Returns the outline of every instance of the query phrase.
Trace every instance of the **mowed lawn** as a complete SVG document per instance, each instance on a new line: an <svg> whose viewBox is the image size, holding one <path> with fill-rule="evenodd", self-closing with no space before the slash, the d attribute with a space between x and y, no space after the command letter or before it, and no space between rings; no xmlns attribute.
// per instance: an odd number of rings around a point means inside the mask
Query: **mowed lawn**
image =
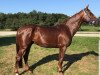
<svg viewBox="0 0 100 75"><path fill-rule="evenodd" d="M63 66L64 75L98 75L99 68L97 67L99 67L98 56L99 51L98 50L98 44L99 38L93 37L75 37L74 36L73 41L70 47L66 50ZM28 60L31 69L33 70L33 73L26 72L22 69L19 70L21 75L57 75L57 63L59 50L55 48L46 48L40 47L36 45L32 45L29 57L29 62ZM15 40L15 36L10 36L8 37L0 37L0 75L14 75L14 71L15 57L16 52L15 49L16 51Z"/></svg>
<svg viewBox="0 0 100 75"><path fill-rule="evenodd" d="M82 25L80 29L79 28L80 31L93 32L99 32L100 30L100 26L87 25Z"/></svg>

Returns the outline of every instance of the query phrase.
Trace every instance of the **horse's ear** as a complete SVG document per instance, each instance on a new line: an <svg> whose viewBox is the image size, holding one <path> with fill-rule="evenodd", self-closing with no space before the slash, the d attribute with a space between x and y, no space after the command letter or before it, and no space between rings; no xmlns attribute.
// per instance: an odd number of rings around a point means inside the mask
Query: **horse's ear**
<svg viewBox="0 0 100 75"><path fill-rule="evenodd" d="M86 9L88 9L89 5L88 6L87 4Z"/></svg>

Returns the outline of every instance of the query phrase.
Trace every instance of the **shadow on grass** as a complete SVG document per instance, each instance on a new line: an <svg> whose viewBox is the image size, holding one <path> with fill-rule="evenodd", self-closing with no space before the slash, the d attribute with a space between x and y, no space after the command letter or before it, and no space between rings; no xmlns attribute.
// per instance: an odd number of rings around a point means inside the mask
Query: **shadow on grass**
<svg viewBox="0 0 100 75"><path fill-rule="evenodd" d="M71 65L76 62L82 59L82 58L91 54L91 55L98 56L99 54L93 51L89 51L89 52L82 53L69 55L65 54L65 56L64 61L68 61L65 65L64 63L63 69L63 73L69 68L70 68ZM30 66L30 70L33 72L34 69L39 66L54 60L58 60L58 54L52 54L54 55L49 55L40 60L36 63L34 63L34 64ZM24 74L26 71L23 71L20 75Z"/></svg>
<svg viewBox="0 0 100 75"><path fill-rule="evenodd" d="M12 45L10 44L15 44L16 41L14 40L16 39L15 36L11 36L9 37L0 37L0 47L3 46Z"/></svg>

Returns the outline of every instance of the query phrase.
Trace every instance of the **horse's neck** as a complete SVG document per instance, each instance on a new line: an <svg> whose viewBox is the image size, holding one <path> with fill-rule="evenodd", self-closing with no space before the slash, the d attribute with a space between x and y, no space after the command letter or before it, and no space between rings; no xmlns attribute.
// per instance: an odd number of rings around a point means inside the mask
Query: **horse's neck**
<svg viewBox="0 0 100 75"><path fill-rule="evenodd" d="M66 24L68 27L70 31L72 38L76 32L77 32L80 27L80 26L83 21L83 16L82 11L77 14L71 17L66 23Z"/></svg>

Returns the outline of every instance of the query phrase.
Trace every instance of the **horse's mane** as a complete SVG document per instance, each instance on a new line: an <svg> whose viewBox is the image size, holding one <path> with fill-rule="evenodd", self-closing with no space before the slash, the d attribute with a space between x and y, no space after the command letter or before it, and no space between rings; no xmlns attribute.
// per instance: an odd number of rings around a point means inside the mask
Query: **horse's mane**
<svg viewBox="0 0 100 75"><path fill-rule="evenodd" d="M65 23L71 19L75 18L77 15L78 14L82 12L82 9L81 11L68 18L64 20L63 24L67 24Z"/></svg>

